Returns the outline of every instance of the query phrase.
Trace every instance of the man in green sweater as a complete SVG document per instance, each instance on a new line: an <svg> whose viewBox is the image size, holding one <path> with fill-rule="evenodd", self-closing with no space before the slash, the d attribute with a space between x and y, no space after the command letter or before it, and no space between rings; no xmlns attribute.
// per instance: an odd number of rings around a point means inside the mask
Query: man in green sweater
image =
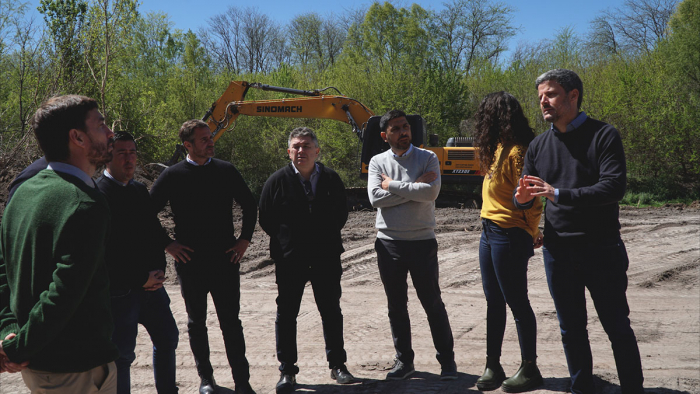
<svg viewBox="0 0 700 394"><path fill-rule="evenodd" d="M32 393L116 393L116 368L113 362L119 354L111 341L113 327L109 303L109 282L105 262L105 241L110 223L109 205L90 178L97 168L112 159L113 132L106 125L95 100L83 96L67 95L52 98L42 104L34 116L32 126L40 146L49 162L47 168L22 184L5 210L0 230L0 339L0 368L10 372L21 370L24 381Z"/></svg>

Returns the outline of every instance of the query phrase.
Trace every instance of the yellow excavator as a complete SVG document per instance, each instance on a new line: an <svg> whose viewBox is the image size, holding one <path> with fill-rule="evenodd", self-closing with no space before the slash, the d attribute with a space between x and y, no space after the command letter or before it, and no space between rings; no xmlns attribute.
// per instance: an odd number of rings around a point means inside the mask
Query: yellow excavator
<svg viewBox="0 0 700 394"><path fill-rule="evenodd" d="M317 90L302 90L241 81L232 81L218 100L214 102L201 120L207 122L213 134L214 141L218 140L236 120L239 115L273 117L331 119L349 124L362 143L360 177L366 180L370 158L390 148L380 135L379 122L380 116L375 116L371 110L357 100L345 96L333 87ZM436 147L438 139L436 134L429 137L429 146L425 146L426 141L425 120L419 115L408 115L407 118L411 126L414 145L435 152L440 162L442 183L478 183L482 181L475 149L471 145L471 139L464 137L450 138L446 147ZM247 92L251 88L296 95L304 97L264 100L244 100ZM335 90L338 95L324 94L327 90ZM171 160L178 161L178 152Z"/></svg>

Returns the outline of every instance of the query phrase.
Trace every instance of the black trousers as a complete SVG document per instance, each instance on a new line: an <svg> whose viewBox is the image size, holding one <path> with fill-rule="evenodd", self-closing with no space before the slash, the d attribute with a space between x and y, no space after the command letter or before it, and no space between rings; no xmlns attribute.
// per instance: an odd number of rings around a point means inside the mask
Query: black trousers
<svg viewBox="0 0 700 394"><path fill-rule="evenodd" d="M407 306L408 298L407 276L409 271L418 297L427 315L434 345L437 351L436 357L442 367L449 367L454 364L454 341L447 313L441 297L441 292L439 286L439 270L437 256L438 243L435 239L412 241L397 241L387 240L376 238L375 247L377 252L379 272L387 295L388 307L388 314L397 358L405 364L413 364L414 356L411 341L411 329Z"/></svg>
<svg viewBox="0 0 700 394"><path fill-rule="evenodd" d="M240 284L239 265L230 263L228 256L223 253L215 256L204 256L193 253L191 262L176 264L177 273L188 316L188 330L190 346L194 356L199 377L208 378L213 375L213 370L210 360L210 350L206 325L207 309L207 294L211 294L223 336L227 357L232 370L234 382L238 385L249 381L249 365L245 355L245 341L241 322L239 318L240 302Z"/></svg>
<svg viewBox="0 0 700 394"><path fill-rule="evenodd" d="M306 283L310 281L312 286L317 307L321 317L326 351L326 357L330 368L341 367L347 360L343 337L343 318L340 306L341 289L340 280L342 273L340 255L325 258L283 259L275 262L276 270L276 282L278 287L277 310L275 326L277 357L280 364L279 370L287 374L296 374L300 371L295 364L298 358L296 337L297 331L297 318Z"/></svg>

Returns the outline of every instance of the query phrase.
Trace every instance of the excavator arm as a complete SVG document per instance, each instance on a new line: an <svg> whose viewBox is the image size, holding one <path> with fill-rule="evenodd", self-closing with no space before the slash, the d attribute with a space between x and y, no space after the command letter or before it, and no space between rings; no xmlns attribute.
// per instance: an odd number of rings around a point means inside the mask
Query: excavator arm
<svg viewBox="0 0 700 394"><path fill-rule="evenodd" d="M323 91L335 88L329 88L322 90L302 90L279 87L242 81L232 81L229 86L219 99L209 109L202 120L207 122L214 135L213 139L217 141L236 119L239 115L272 117L332 119L350 124L358 137L362 140L364 127L370 117L374 115L372 111L356 100L342 95L324 95ZM249 88L308 96L295 98L243 101Z"/></svg>

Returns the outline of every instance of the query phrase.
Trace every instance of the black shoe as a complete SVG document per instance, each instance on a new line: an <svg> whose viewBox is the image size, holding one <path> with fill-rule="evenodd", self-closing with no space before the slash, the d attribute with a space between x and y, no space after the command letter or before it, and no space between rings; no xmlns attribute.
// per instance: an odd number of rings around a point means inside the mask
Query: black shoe
<svg viewBox="0 0 700 394"><path fill-rule="evenodd" d="M286 374L282 372L279 380L276 386L276 394L286 394L290 393L294 391L294 387L296 383L295 374Z"/></svg>
<svg viewBox="0 0 700 394"><path fill-rule="evenodd" d="M409 364L404 364L401 360L396 359L393 367L391 371L386 375L386 380L401 380L405 379L415 372L413 363Z"/></svg>
<svg viewBox="0 0 700 394"><path fill-rule="evenodd" d="M443 366L441 370L440 379L441 381L456 380L458 377L456 365L454 362L453 362L446 366Z"/></svg>
<svg viewBox="0 0 700 394"><path fill-rule="evenodd" d="M213 377L208 377L210 378L202 378L201 381L199 388L199 393L202 394L213 394L217 391L216 390L217 387Z"/></svg>
<svg viewBox="0 0 700 394"><path fill-rule="evenodd" d="M235 394L256 394L248 382L244 383L246 384L236 384Z"/></svg>
<svg viewBox="0 0 700 394"><path fill-rule="evenodd" d="M520 368L514 375L503 382L501 388L505 393L518 393L531 390L544 384L543 379L539 370L535 362L531 361L523 360Z"/></svg>
<svg viewBox="0 0 700 394"><path fill-rule="evenodd" d="M487 391L494 390L500 387L502 383L506 378L505 373L498 358L487 357L487 361L485 370L482 376L477 380L476 385L480 391Z"/></svg>
<svg viewBox="0 0 700 394"><path fill-rule="evenodd" d="M345 365L341 365L340 367L332 368L330 376L340 384L346 384L350 383L354 381L353 374L349 373Z"/></svg>

